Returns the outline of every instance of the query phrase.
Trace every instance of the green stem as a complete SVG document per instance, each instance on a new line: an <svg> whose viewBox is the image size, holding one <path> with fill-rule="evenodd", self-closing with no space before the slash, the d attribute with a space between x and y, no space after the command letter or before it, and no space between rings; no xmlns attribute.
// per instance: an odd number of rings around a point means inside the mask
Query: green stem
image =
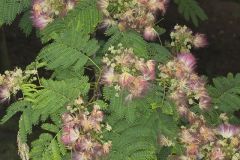
<svg viewBox="0 0 240 160"><path fill-rule="evenodd" d="M97 67L99 71L101 71L100 67L89 57L87 58Z"/></svg>

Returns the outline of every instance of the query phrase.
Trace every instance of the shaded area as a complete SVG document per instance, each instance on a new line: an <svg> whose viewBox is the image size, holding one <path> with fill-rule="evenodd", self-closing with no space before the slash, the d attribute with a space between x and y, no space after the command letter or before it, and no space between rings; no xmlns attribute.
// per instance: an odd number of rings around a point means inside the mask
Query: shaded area
<svg viewBox="0 0 240 160"><path fill-rule="evenodd" d="M34 31L30 36L26 37L25 35L18 27L18 20L17 20L10 26L5 26L3 27L5 36L6 48L6 53L7 51L9 57L4 57L10 61L6 63L6 61L1 58L0 62L0 69L1 73L7 66L9 70L16 68L14 67L19 67L24 68L33 61L39 52L42 47L40 40L35 36ZM0 160L16 160L21 159L18 157L17 150L17 136L19 116L14 116L12 119L5 124L4 125L0 125ZM0 117L2 117L5 113L7 106L7 104L3 105L5 106L0 106ZM4 43L1 34L1 46ZM0 53L2 58L3 54L2 49Z"/></svg>
<svg viewBox="0 0 240 160"><path fill-rule="evenodd" d="M233 0L213 0L209 1L199 1L201 6L207 14L209 19L207 21L200 23L200 26L198 27L193 26L192 24L185 21L182 16L177 13L177 7L174 5L170 5L169 9L166 15L163 26L167 28L172 28L176 24L185 24L194 30L194 32L199 32L204 33L208 36L209 45L207 48L193 51L196 56L198 60L198 72L207 76L210 78L215 77L221 75L225 75L229 72L235 73L240 72L240 17L240 4Z"/></svg>
<svg viewBox="0 0 240 160"><path fill-rule="evenodd" d="M191 23L187 23L177 11L177 8L173 3L169 8L164 20L161 25L169 30L177 23L180 24L185 24L192 28L195 31L205 33L208 37L209 41L209 45L207 48L195 51L194 52L198 59L198 70L200 74L204 74L211 78L220 75L225 75L229 72L235 73L240 72L240 6L239 0L208 0L199 2L207 14L210 20L201 23L199 27L194 27ZM10 69L13 69L15 66L24 67L33 61L42 47L41 43L34 33L27 37L23 34L17 26L18 20L9 27L7 26L4 27L6 42L6 47L11 65ZM17 147L16 140L18 121L18 116L16 116L3 126L0 126L0 160L15 160L19 159L17 155ZM0 105L0 116L4 115L6 107ZM0 66L3 66L1 61Z"/></svg>

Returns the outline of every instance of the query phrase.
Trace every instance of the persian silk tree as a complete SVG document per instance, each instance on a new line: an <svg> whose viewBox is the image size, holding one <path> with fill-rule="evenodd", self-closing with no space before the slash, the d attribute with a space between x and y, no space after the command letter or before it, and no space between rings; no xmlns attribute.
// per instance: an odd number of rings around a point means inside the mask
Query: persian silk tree
<svg viewBox="0 0 240 160"><path fill-rule="evenodd" d="M12 10L3 9L0 5L0 23L10 23L19 12L26 11L19 25L26 34L30 34L32 25L37 29L37 33L44 46L34 61L24 69L16 68L11 71L6 71L0 75L0 103L7 106L6 114L1 120L2 125L18 112L20 112L19 127L17 138L18 153L22 160L127 160L156 160L160 159L189 160L209 159L214 160L239 159L240 135L239 121L234 114L240 104L240 75L234 76L230 74L227 78L217 78L213 80L213 85L208 87L206 79L196 73L197 60L192 52L196 49L202 48L208 45L206 37L203 33L195 33L186 26L177 25L173 28L165 45L159 42L162 33L158 23L167 11L167 6L172 4L167 0L46 0L20 1L16 4L12 1L1 0ZM203 20L207 18L204 13L194 0L190 1L175 0L185 17L189 14L196 25L199 18ZM30 141L28 135L34 134L35 139ZM103 33L100 39L97 33ZM188 9L195 8L194 12Z"/></svg>

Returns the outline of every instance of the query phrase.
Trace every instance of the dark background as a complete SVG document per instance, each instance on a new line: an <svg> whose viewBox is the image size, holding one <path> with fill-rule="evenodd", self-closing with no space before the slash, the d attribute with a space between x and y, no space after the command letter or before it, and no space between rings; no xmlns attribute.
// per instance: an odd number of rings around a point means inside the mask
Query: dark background
<svg viewBox="0 0 240 160"><path fill-rule="evenodd" d="M172 29L175 24L185 24L190 27L195 31L204 33L208 36L209 45L207 48L193 51L198 60L198 73L208 76L210 80L214 77L222 75L224 76L229 72L236 73L240 72L240 0L199 0L200 5L206 12L209 18L206 22L201 22L197 28L190 23L185 21L181 15L177 11L177 6L171 3L163 21L162 21L160 25L168 30ZM4 61L0 63L0 70L11 69L15 67L15 66L24 67L33 61L40 50L42 46L39 40L35 35L34 32L28 37L23 34L17 26L19 20L18 19L10 26L5 26L1 28L0 41L0 46L7 46L3 49L8 53L10 66ZM17 151L16 136L18 127L18 116L16 116L6 124L0 127L0 160L18 160ZM0 109L0 116L3 116L6 106L2 106Z"/></svg>

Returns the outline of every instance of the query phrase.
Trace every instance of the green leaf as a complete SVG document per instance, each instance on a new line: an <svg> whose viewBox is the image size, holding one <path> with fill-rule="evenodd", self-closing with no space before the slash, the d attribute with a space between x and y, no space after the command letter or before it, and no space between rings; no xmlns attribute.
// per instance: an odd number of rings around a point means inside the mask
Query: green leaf
<svg viewBox="0 0 240 160"><path fill-rule="evenodd" d="M212 98L212 101L214 105L214 107L217 107L220 111L230 113L232 113L240 109L240 74L235 75L237 76L232 76L234 75L230 73L227 77L222 77L214 78L213 81L213 85L208 87L208 89L209 93Z"/></svg>
<svg viewBox="0 0 240 160"><path fill-rule="evenodd" d="M59 127L53 124L47 123L43 123L45 124L42 124L41 128L47 131L54 133L58 133L59 131Z"/></svg>
<svg viewBox="0 0 240 160"><path fill-rule="evenodd" d="M159 36L165 33L166 33L166 29L159 26L155 26L154 28L158 34Z"/></svg>
<svg viewBox="0 0 240 160"><path fill-rule="evenodd" d="M37 93L35 100L33 104L33 109L35 113L35 118L36 120L40 118L41 115L41 120L44 121L50 116L55 114L59 114L65 111L66 109L66 105L73 103L75 99L79 97L81 95L85 95L88 93L90 86L88 82L88 78L84 77L80 78L82 79L68 79L60 81L46 80L42 80L42 85L45 87Z"/></svg>
<svg viewBox="0 0 240 160"><path fill-rule="evenodd" d="M197 26L199 25L199 21L202 21L207 20L208 17L207 16L203 9L201 8L196 0L174 0L174 2L178 5L178 9L179 11L184 17L187 21L191 20L195 26Z"/></svg>
<svg viewBox="0 0 240 160"><path fill-rule="evenodd" d="M32 105L28 102L23 100L20 101L18 101L14 103L10 106L7 108L7 112L5 116L1 119L1 124L4 124L5 123L13 116L18 112L22 112L28 107Z"/></svg>
<svg viewBox="0 0 240 160"><path fill-rule="evenodd" d="M26 36L29 36L32 31L32 22L30 18L30 11L26 11L28 12L25 12L20 21L19 26L23 32L24 32Z"/></svg>
<svg viewBox="0 0 240 160"><path fill-rule="evenodd" d="M152 128L150 126L146 125L146 122L148 118L148 116L144 116L139 119L138 119L133 123L129 123L124 119L113 118L116 116L111 115L109 120L109 124L113 127L113 131L108 133L104 137L111 140L112 142L112 148L110 154L108 158L110 160L114 159L115 160L124 160L128 159L130 160L134 160L138 159L143 160L149 159L150 160L155 160L157 159L156 154L155 141L156 143L156 137L153 132Z"/></svg>
<svg viewBox="0 0 240 160"><path fill-rule="evenodd" d="M30 0L0 0L0 26L1 26L6 23L7 24L11 24L12 22L18 14L19 14L25 9L30 6L31 2Z"/></svg>
<svg viewBox="0 0 240 160"><path fill-rule="evenodd" d="M144 58L148 58L147 43L142 37L140 34L134 31L129 30L129 31L122 32L115 28L111 28L109 29L111 30L106 33L109 37L111 34L111 38L107 41L102 50L102 53L108 52L107 51L109 47L119 45L117 44L122 43L124 47L128 48L132 48L133 49L135 54L140 57Z"/></svg>
<svg viewBox="0 0 240 160"><path fill-rule="evenodd" d="M59 70L60 69L65 70L71 67L75 69L75 70L79 70L82 69L87 62L89 58L88 56L90 56L96 53L99 48L98 42L96 40L92 39L90 41L90 35L86 34L81 31L77 31L73 29L74 30L67 31L57 37L55 42L45 47L40 53L38 57L38 60L45 62L46 62L48 68L53 70L57 69Z"/></svg>
<svg viewBox="0 0 240 160"><path fill-rule="evenodd" d="M155 43L149 43L148 46L148 52L151 58L157 61L158 62L163 63L163 64L167 62L171 57L171 54L169 50L163 46L160 45Z"/></svg>
<svg viewBox="0 0 240 160"><path fill-rule="evenodd" d="M27 135L32 133L32 121L31 117L32 111L31 109L25 109L23 113L20 118L19 123L19 135L21 139L21 140L23 143L27 142Z"/></svg>
<svg viewBox="0 0 240 160"><path fill-rule="evenodd" d="M54 160L60 160L61 159L61 155L59 147L57 142L54 138L51 143L52 158Z"/></svg>
<svg viewBox="0 0 240 160"><path fill-rule="evenodd" d="M41 32L42 41L44 42L48 42L50 40L55 39L57 35L66 31L67 30L74 28L77 30L82 30L84 34L89 34L95 31L96 26L101 22L102 17L98 9L97 10L96 0L90 0L92 1L86 0L81 0L75 8L71 11L63 18L61 17L56 20L54 20L54 22L50 24L43 30Z"/></svg>

